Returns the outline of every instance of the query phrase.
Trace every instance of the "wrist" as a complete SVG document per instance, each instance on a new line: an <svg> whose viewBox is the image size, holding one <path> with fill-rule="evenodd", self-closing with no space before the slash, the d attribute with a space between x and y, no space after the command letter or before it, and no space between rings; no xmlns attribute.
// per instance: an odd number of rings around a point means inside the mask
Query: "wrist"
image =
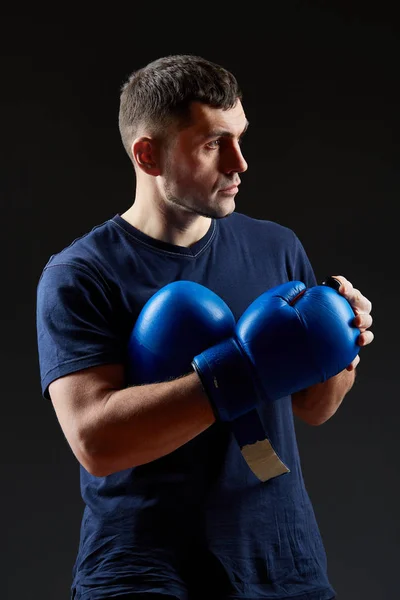
<svg viewBox="0 0 400 600"><path fill-rule="evenodd" d="M247 358L234 338L229 338L194 357L192 366L199 376L202 386L212 405L216 419L224 421L231 421L253 409L257 402L257 392L253 378L252 368Z"/></svg>

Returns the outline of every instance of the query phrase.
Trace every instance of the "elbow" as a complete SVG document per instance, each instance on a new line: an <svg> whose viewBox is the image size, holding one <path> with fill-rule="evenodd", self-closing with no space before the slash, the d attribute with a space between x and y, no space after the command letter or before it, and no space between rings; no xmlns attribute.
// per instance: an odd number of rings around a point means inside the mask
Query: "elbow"
<svg viewBox="0 0 400 600"><path fill-rule="evenodd" d="M314 427L318 427L324 423L329 419L327 418L323 419L305 413L300 411L296 411L295 413L297 417L307 425Z"/></svg>
<svg viewBox="0 0 400 600"><path fill-rule="evenodd" d="M113 471L109 466L109 450L107 454L103 445L99 440L99 436L94 433L90 434L87 432L81 432L75 436L74 443L70 445L76 457L81 466L90 474L96 477L104 477L111 474Z"/></svg>
<svg viewBox="0 0 400 600"><path fill-rule="evenodd" d="M306 424L313 427L317 427L322 425L328 421L333 415L336 411L328 412L324 411L308 410L304 408L300 408L294 405L294 414L299 418Z"/></svg>
<svg viewBox="0 0 400 600"><path fill-rule="evenodd" d="M110 474L105 467L104 462L98 452L94 452L86 445L80 442L79 447L75 446L73 449L75 456L82 467L90 474L96 477L103 477Z"/></svg>
<svg viewBox="0 0 400 600"><path fill-rule="evenodd" d="M110 458L106 459L99 452L95 452L91 451L86 448L80 448L79 452L75 452L76 457L83 468L91 475L97 477L104 477L114 473L119 469L115 468L113 469L110 464Z"/></svg>
<svg viewBox="0 0 400 600"><path fill-rule="evenodd" d="M133 468L142 463L134 464L128 463L120 463L109 456L106 458L100 458L99 456L87 455L86 453L84 459L80 460L80 463L87 472L93 476L98 477L105 477L116 473L119 471L129 468Z"/></svg>
<svg viewBox="0 0 400 600"><path fill-rule="evenodd" d="M134 452L127 452L127 448L119 448L116 437L104 439L98 433L81 439L76 455L80 463L87 472L96 477L105 477L113 474L119 471L138 466L148 461L140 459Z"/></svg>
<svg viewBox="0 0 400 600"><path fill-rule="evenodd" d="M313 427L317 427L322 425L332 418L336 411L336 408L331 410L315 411L308 411L302 414L303 420L309 425Z"/></svg>
<svg viewBox="0 0 400 600"><path fill-rule="evenodd" d="M79 453L78 459L82 467L91 475L98 477L104 477L110 474L105 467L104 462L98 455L92 454L86 450Z"/></svg>
<svg viewBox="0 0 400 600"><path fill-rule="evenodd" d="M104 465L98 462L86 462L86 464L82 464L82 465L89 474L95 477L102 478L100 477L105 477L112 474L113 472L112 470L106 469Z"/></svg>
<svg viewBox="0 0 400 600"><path fill-rule="evenodd" d="M330 417L325 417L327 418L313 418L308 420L307 423L309 425L313 427L317 427L322 425L329 420Z"/></svg>

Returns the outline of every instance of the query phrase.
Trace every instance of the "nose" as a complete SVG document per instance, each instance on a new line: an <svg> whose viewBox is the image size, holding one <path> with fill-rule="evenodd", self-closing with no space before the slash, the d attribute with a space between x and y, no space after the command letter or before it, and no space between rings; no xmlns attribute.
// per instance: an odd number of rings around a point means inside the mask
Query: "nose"
<svg viewBox="0 0 400 600"><path fill-rule="evenodd" d="M223 171L226 173L243 173L248 169L248 165L242 153L240 146L236 143L227 151L225 156L223 160Z"/></svg>

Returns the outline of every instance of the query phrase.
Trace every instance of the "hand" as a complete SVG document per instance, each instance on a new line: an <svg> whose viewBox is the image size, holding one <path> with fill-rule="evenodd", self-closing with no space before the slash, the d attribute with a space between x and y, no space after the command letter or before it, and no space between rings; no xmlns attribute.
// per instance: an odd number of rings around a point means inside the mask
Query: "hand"
<svg viewBox="0 0 400 600"><path fill-rule="evenodd" d="M129 338L127 367L128 375L128 384L139 385L167 381L190 373L193 369L191 362L194 356L234 336L236 323L234 316L227 304L214 292L200 284L191 281L179 280L168 284L151 296L140 312ZM246 462L258 478L263 481L287 471L286 467L272 450L256 408L257 394L251 394L248 385L242 395L236 395L238 405L236 412L232 411L232 430ZM227 401L231 406L233 394L229 392ZM258 444L253 451L253 445L257 442L262 442L262 453ZM218 414L214 408L214 414L217 419ZM233 372L230 378L235 379ZM156 413L152 419L157 419Z"/></svg>
<svg viewBox="0 0 400 600"><path fill-rule="evenodd" d="M239 319L232 337L194 357L193 364L198 373L206 391L222 420L232 420L232 411L243 410L243 398L258 396L261 401L273 401L327 380L343 371L353 361L360 349L356 341L360 334L359 329L353 326L354 312L349 302L336 291L322 285L308 288L301 281L290 281L270 289L254 300Z"/></svg>
<svg viewBox="0 0 400 600"><path fill-rule="evenodd" d="M371 315L372 305L370 300L364 296L363 296L361 292L353 286L351 282L344 277L335 275L334 278L339 282L340 286L337 291L345 297L351 305L355 315L353 324L361 330L357 340L357 344L362 347L366 346L372 342L374 338L374 334L368 329L371 327L373 320ZM346 369L350 371L354 370L360 361L359 353Z"/></svg>

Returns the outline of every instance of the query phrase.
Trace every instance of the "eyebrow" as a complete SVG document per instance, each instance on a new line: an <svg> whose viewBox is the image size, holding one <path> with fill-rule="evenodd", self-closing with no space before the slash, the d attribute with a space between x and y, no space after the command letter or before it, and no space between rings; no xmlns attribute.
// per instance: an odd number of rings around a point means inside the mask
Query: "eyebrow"
<svg viewBox="0 0 400 600"><path fill-rule="evenodd" d="M207 138L216 137L224 137L233 138L237 137L230 131L226 130L220 130L216 129L208 132L207 133L205 137ZM243 135L244 135L247 130L249 126L249 122L250 121L246 120L246 124L243 130L239 136L240 139Z"/></svg>

